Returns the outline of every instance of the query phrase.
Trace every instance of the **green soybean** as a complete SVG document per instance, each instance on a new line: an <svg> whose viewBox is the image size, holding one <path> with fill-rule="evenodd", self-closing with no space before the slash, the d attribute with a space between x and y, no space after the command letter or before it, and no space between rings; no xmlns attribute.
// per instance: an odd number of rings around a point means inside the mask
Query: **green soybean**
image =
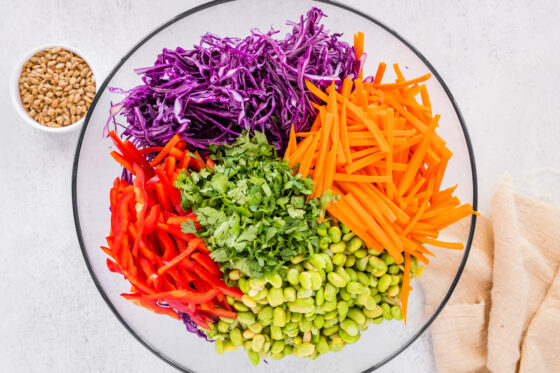
<svg viewBox="0 0 560 373"><path fill-rule="evenodd" d="M320 249L324 250L328 248L329 248L330 240L329 238L325 237L321 237L321 239L319 241L319 245Z"/></svg>
<svg viewBox="0 0 560 373"><path fill-rule="evenodd" d="M346 250L346 245L344 241L339 241L339 242L332 244L329 248L333 254L342 253Z"/></svg>
<svg viewBox="0 0 560 373"><path fill-rule="evenodd" d="M317 235L322 237L327 236L327 228L322 224L316 228L316 231Z"/></svg>
<svg viewBox="0 0 560 373"><path fill-rule="evenodd" d="M296 290L292 287L286 287L283 292L284 298L287 302L292 302L296 300Z"/></svg>
<svg viewBox="0 0 560 373"><path fill-rule="evenodd" d="M224 350L224 343L221 339L217 339L219 340L216 340L214 344L215 344L215 350L219 355L223 354Z"/></svg>
<svg viewBox="0 0 560 373"><path fill-rule="evenodd" d="M273 287L268 293L267 298L269 304L274 307L281 305L285 301L284 297L284 293L282 289Z"/></svg>
<svg viewBox="0 0 560 373"><path fill-rule="evenodd" d="M366 321L366 317L360 309L354 307L349 310L347 314L347 318L349 318L352 320L359 326L363 325Z"/></svg>
<svg viewBox="0 0 560 373"><path fill-rule="evenodd" d="M312 287L311 273L307 272L303 272L299 274L299 282L302 288L307 289L311 289Z"/></svg>
<svg viewBox="0 0 560 373"><path fill-rule="evenodd" d="M342 266L345 264L346 260L346 255L345 255L342 253L338 253L334 255L332 259L333 264L338 266Z"/></svg>
<svg viewBox="0 0 560 373"><path fill-rule="evenodd" d="M283 308L279 307L274 308L273 317L273 322L272 320L273 325L280 327L283 327L286 323L286 314Z"/></svg>
<svg viewBox="0 0 560 373"><path fill-rule="evenodd" d="M341 321L345 319L349 310L349 306L347 302L345 301L339 301L337 305L338 316L338 320Z"/></svg>
<svg viewBox="0 0 560 373"><path fill-rule="evenodd" d="M315 303L317 307L319 307L323 304L325 300L324 293L324 289L325 288L321 287L316 291L315 296Z"/></svg>
<svg viewBox="0 0 560 373"><path fill-rule="evenodd" d="M395 264L395 262L393 258L387 253L384 253L381 257L387 266L394 264Z"/></svg>
<svg viewBox="0 0 560 373"><path fill-rule="evenodd" d="M389 304L385 303L382 303L381 305L383 312L382 311L383 317L384 319L389 321L393 319L393 316L391 312L391 308Z"/></svg>
<svg viewBox="0 0 560 373"><path fill-rule="evenodd" d="M237 328L233 328L231 331L229 336L232 343L236 346L241 346L243 343L243 337L241 331Z"/></svg>
<svg viewBox="0 0 560 373"><path fill-rule="evenodd" d="M253 324L255 321L255 315L251 312L239 312L237 315L237 320L242 323L248 325Z"/></svg>
<svg viewBox="0 0 560 373"><path fill-rule="evenodd" d="M358 259L354 265L354 266L357 270L362 272L365 271L369 262L369 259L366 255L365 257ZM363 274L366 276L367 276L365 273Z"/></svg>
<svg viewBox="0 0 560 373"><path fill-rule="evenodd" d="M359 333L359 329L355 322L350 319L346 319L339 323L341 329L347 333L351 336L355 336Z"/></svg>
<svg viewBox="0 0 560 373"><path fill-rule="evenodd" d="M344 342L341 337L335 337L334 339L333 337L329 343L329 347L332 352L337 352L341 350L344 346L345 343Z"/></svg>
<svg viewBox="0 0 560 373"><path fill-rule="evenodd" d="M348 232L343 235L342 240L346 242L350 241L354 236L355 238L355 234L352 232Z"/></svg>
<svg viewBox="0 0 560 373"><path fill-rule="evenodd" d="M346 261L344 265L344 267L351 267L355 265L356 261L356 256L352 254L350 255L348 255Z"/></svg>
<svg viewBox="0 0 560 373"><path fill-rule="evenodd" d="M294 286L299 284L299 272L297 269L293 268L292 268L288 270L286 277L288 282Z"/></svg>
<svg viewBox="0 0 560 373"><path fill-rule="evenodd" d="M359 238L357 237L355 237L351 239L348 245L347 249L349 253L354 253L360 249L363 245L363 241Z"/></svg>
<svg viewBox="0 0 560 373"><path fill-rule="evenodd" d="M260 320L268 321L273 319L274 309L272 306L267 306L260 310L257 314L257 318Z"/></svg>
<svg viewBox="0 0 560 373"><path fill-rule="evenodd" d="M400 307L395 305L396 306L391 307L391 313L394 318L399 321L400 321L404 318L403 317L402 311Z"/></svg>
<svg viewBox="0 0 560 373"><path fill-rule="evenodd" d="M257 334L261 332L263 328L263 326L261 323L257 322L256 322L249 325L248 324L248 328L252 331Z"/></svg>
<svg viewBox="0 0 560 373"><path fill-rule="evenodd" d="M260 359L258 352L254 351L255 350L250 350L248 353L248 357L251 363L256 366L259 363Z"/></svg>
<svg viewBox="0 0 560 373"><path fill-rule="evenodd" d="M322 328L323 328L325 321L323 316L319 315L313 320L313 326L319 330Z"/></svg>
<svg viewBox="0 0 560 373"><path fill-rule="evenodd" d="M386 292L389 287L391 283L391 276L386 274L379 279L378 284L378 289L380 293Z"/></svg>
<svg viewBox="0 0 560 373"><path fill-rule="evenodd" d="M263 278L252 278L250 279L249 280L249 285L251 289L259 290L263 288L266 284L266 280Z"/></svg>
<svg viewBox="0 0 560 373"><path fill-rule="evenodd" d="M272 344L270 352L273 353L277 354L281 352L284 348L285 344L284 340L277 340Z"/></svg>
<svg viewBox="0 0 560 373"><path fill-rule="evenodd" d="M311 271L310 273L309 271L311 278L311 289L315 290L315 291L322 287L322 281L321 276L318 271Z"/></svg>
<svg viewBox="0 0 560 373"><path fill-rule="evenodd" d="M336 287L329 282L329 283L326 284L324 288L324 296L325 300L330 301L336 300L336 296L338 292L337 287ZM327 277L328 279L328 274Z"/></svg>
<svg viewBox="0 0 560 373"><path fill-rule="evenodd" d="M332 335L337 332L338 332L339 328L339 325L337 324L327 328L323 328L323 334L324 336L328 336Z"/></svg>
<svg viewBox="0 0 560 373"><path fill-rule="evenodd" d="M243 293L248 293L250 289L248 282L246 278L240 278L238 282L238 286Z"/></svg>
<svg viewBox="0 0 560 373"><path fill-rule="evenodd" d="M315 347L313 344L309 343L301 343L300 345L296 346L296 347L293 353L295 356L302 357L306 357L312 355L315 351Z"/></svg>
<svg viewBox="0 0 560 373"><path fill-rule="evenodd" d="M340 241L342 236L342 233L340 229L336 226L333 226L328 229L328 237L330 238L331 242L336 243Z"/></svg>
<svg viewBox="0 0 560 373"><path fill-rule="evenodd" d="M391 297L394 297L398 295L400 290L398 286L399 285L395 285L390 287L389 288L387 291L387 295Z"/></svg>
<svg viewBox="0 0 560 373"><path fill-rule="evenodd" d="M364 289L364 287L361 283L354 281L352 281L347 284L346 289L349 293L354 294L359 294L363 293Z"/></svg>
<svg viewBox="0 0 560 373"><path fill-rule="evenodd" d="M358 341L360 337L360 334L358 330L357 333L355 336L350 335L350 333L349 333L344 330L340 330L339 333L339 335L346 344L352 344Z"/></svg>
<svg viewBox="0 0 560 373"><path fill-rule="evenodd" d="M373 305L375 306L370 309L367 309L367 308L363 310L364 315L368 317L368 318L375 319L383 315L383 309L382 307L378 305Z"/></svg>
<svg viewBox="0 0 560 373"><path fill-rule="evenodd" d="M273 324L273 325L270 326L270 335L273 340L283 340L284 336L283 335L282 328L279 326Z"/></svg>
<svg viewBox="0 0 560 373"><path fill-rule="evenodd" d="M340 298L346 301L349 301L352 297L352 295L345 289L347 288L341 288L339 292Z"/></svg>
<svg viewBox="0 0 560 373"><path fill-rule="evenodd" d="M338 288L343 288L345 287L347 282L345 278L344 278L339 274L337 269L337 272L330 272L327 276L329 283Z"/></svg>
<svg viewBox="0 0 560 373"><path fill-rule="evenodd" d="M316 345L316 349L318 353L323 354L327 353L329 350L329 346L327 340L324 336L320 336L319 340Z"/></svg>
<svg viewBox="0 0 560 373"><path fill-rule="evenodd" d="M394 264L389 266L388 271L389 274L394 275L398 274L400 270L398 265Z"/></svg>

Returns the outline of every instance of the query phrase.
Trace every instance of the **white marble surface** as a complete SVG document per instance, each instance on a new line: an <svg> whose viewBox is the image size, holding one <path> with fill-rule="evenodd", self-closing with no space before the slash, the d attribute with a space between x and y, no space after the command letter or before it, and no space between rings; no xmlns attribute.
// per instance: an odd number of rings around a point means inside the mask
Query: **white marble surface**
<svg viewBox="0 0 560 373"><path fill-rule="evenodd" d="M18 117L11 105L7 87L0 91L2 143L0 150L0 194L3 200L0 221L0 370L7 372L172 372L176 371L146 350L122 327L104 303L90 279L79 249L72 218L70 188L71 166L78 134L49 135L30 128ZM503 172L509 172L520 189L537 198L560 205L560 155L557 144L560 134L556 95L560 82L560 22L560 3L556 1L464 1L460 2L426 1L377 2L362 0L345 1L385 22L414 44L438 69L459 103L471 135L478 166L481 211L487 211L492 190ZM0 66L0 75L6 83L16 61L28 50L43 43L60 42L78 47L92 60L102 78L130 47L148 32L173 16L204 1L162 1L136 0L70 1L66 0L34 1L1 0L0 44L3 50ZM429 336L425 335L397 358L382 368L382 372L412 371L431 372L435 370Z"/></svg>

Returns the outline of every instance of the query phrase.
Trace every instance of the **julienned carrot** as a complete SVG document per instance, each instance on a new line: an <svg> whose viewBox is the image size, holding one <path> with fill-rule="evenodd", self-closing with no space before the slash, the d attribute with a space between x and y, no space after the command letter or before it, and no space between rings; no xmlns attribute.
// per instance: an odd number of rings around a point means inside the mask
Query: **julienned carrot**
<svg viewBox="0 0 560 373"><path fill-rule="evenodd" d="M321 128L313 137L313 139L310 145L302 159L299 170L303 177L307 177L313 157L317 148L318 143L321 136Z"/></svg>
<svg viewBox="0 0 560 373"><path fill-rule="evenodd" d="M378 66L377 71L376 71L373 83L375 84L379 84L380 83L382 79L387 66L385 62L381 62Z"/></svg>
<svg viewBox="0 0 560 373"><path fill-rule="evenodd" d="M401 306L404 318L405 325L407 321L407 311L408 299L411 288L410 289L411 265L411 258L409 253L405 252L404 255L404 268L403 281L402 285L400 298L401 302Z"/></svg>
<svg viewBox="0 0 560 373"><path fill-rule="evenodd" d="M381 83L387 64L380 63L374 78L362 79L361 75L352 81L346 78L337 90L333 84L323 91L306 80L308 90L324 103L317 105L318 115L309 132L296 134L290 141L290 164L300 163L300 171L311 176L315 183L314 197L319 197L329 189L341 198L326 208L329 214L343 223L365 242L367 247L379 251L384 249L399 263L404 261L406 278L401 298L405 314L410 286L410 261L412 255L425 264L430 263L426 255L434 255L422 243L450 249L459 249L461 244L437 240L440 230L474 212L470 204L461 205L459 199L453 196L454 188L440 190L447 165L452 155L445 142L436 132L440 115L432 115L432 108L425 82L430 78L430 74L407 80L397 64L393 65L397 78L395 83ZM362 53L363 38L356 34L355 40L358 56Z"/></svg>

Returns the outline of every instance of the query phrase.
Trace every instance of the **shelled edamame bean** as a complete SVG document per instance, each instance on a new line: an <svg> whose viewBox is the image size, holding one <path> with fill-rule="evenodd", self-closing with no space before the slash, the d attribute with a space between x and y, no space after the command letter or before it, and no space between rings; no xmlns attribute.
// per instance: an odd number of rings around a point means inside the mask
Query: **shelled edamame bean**
<svg viewBox="0 0 560 373"><path fill-rule="evenodd" d="M249 360L255 365L265 358L280 359L288 355L313 359L330 351L340 351L345 345L357 342L360 337L360 331L366 330L369 322L378 324L384 321L402 320L403 316L399 300L404 268L396 264L386 252L379 253L365 247L364 242L346 227L327 220L317 228L317 235L321 237L318 252L307 258L295 257L288 266L261 278L248 278L237 270L226 277L245 293L240 302L228 297L228 302L237 313L236 320L222 319L206 332L208 337L215 340L215 349L219 354L242 347L248 354ZM412 277L417 277L423 270L414 259L411 267Z"/></svg>

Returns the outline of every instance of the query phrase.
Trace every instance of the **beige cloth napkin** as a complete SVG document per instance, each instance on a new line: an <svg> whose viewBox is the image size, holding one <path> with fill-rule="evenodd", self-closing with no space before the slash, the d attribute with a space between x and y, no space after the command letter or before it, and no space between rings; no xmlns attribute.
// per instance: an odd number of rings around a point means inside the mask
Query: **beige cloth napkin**
<svg viewBox="0 0 560 373"><path fill-rule="evenodd" d="M491 218L482 215L478 219L471 252L461 279L448 303L434 323L431 329L437 366L440 373L455 372L492 372L496 373L523 372L560 372L560 210L551 207L514 193L512 183L509 178L501 183L491 202ZM441 298L438 288L447 285L449 263L457 260L457 254L444 250L437 250L438 261L429 265L422 280L428 307L436 307ZM445 233L445 239L464 236L470 222L464 221L457 224Z"/></svg>

